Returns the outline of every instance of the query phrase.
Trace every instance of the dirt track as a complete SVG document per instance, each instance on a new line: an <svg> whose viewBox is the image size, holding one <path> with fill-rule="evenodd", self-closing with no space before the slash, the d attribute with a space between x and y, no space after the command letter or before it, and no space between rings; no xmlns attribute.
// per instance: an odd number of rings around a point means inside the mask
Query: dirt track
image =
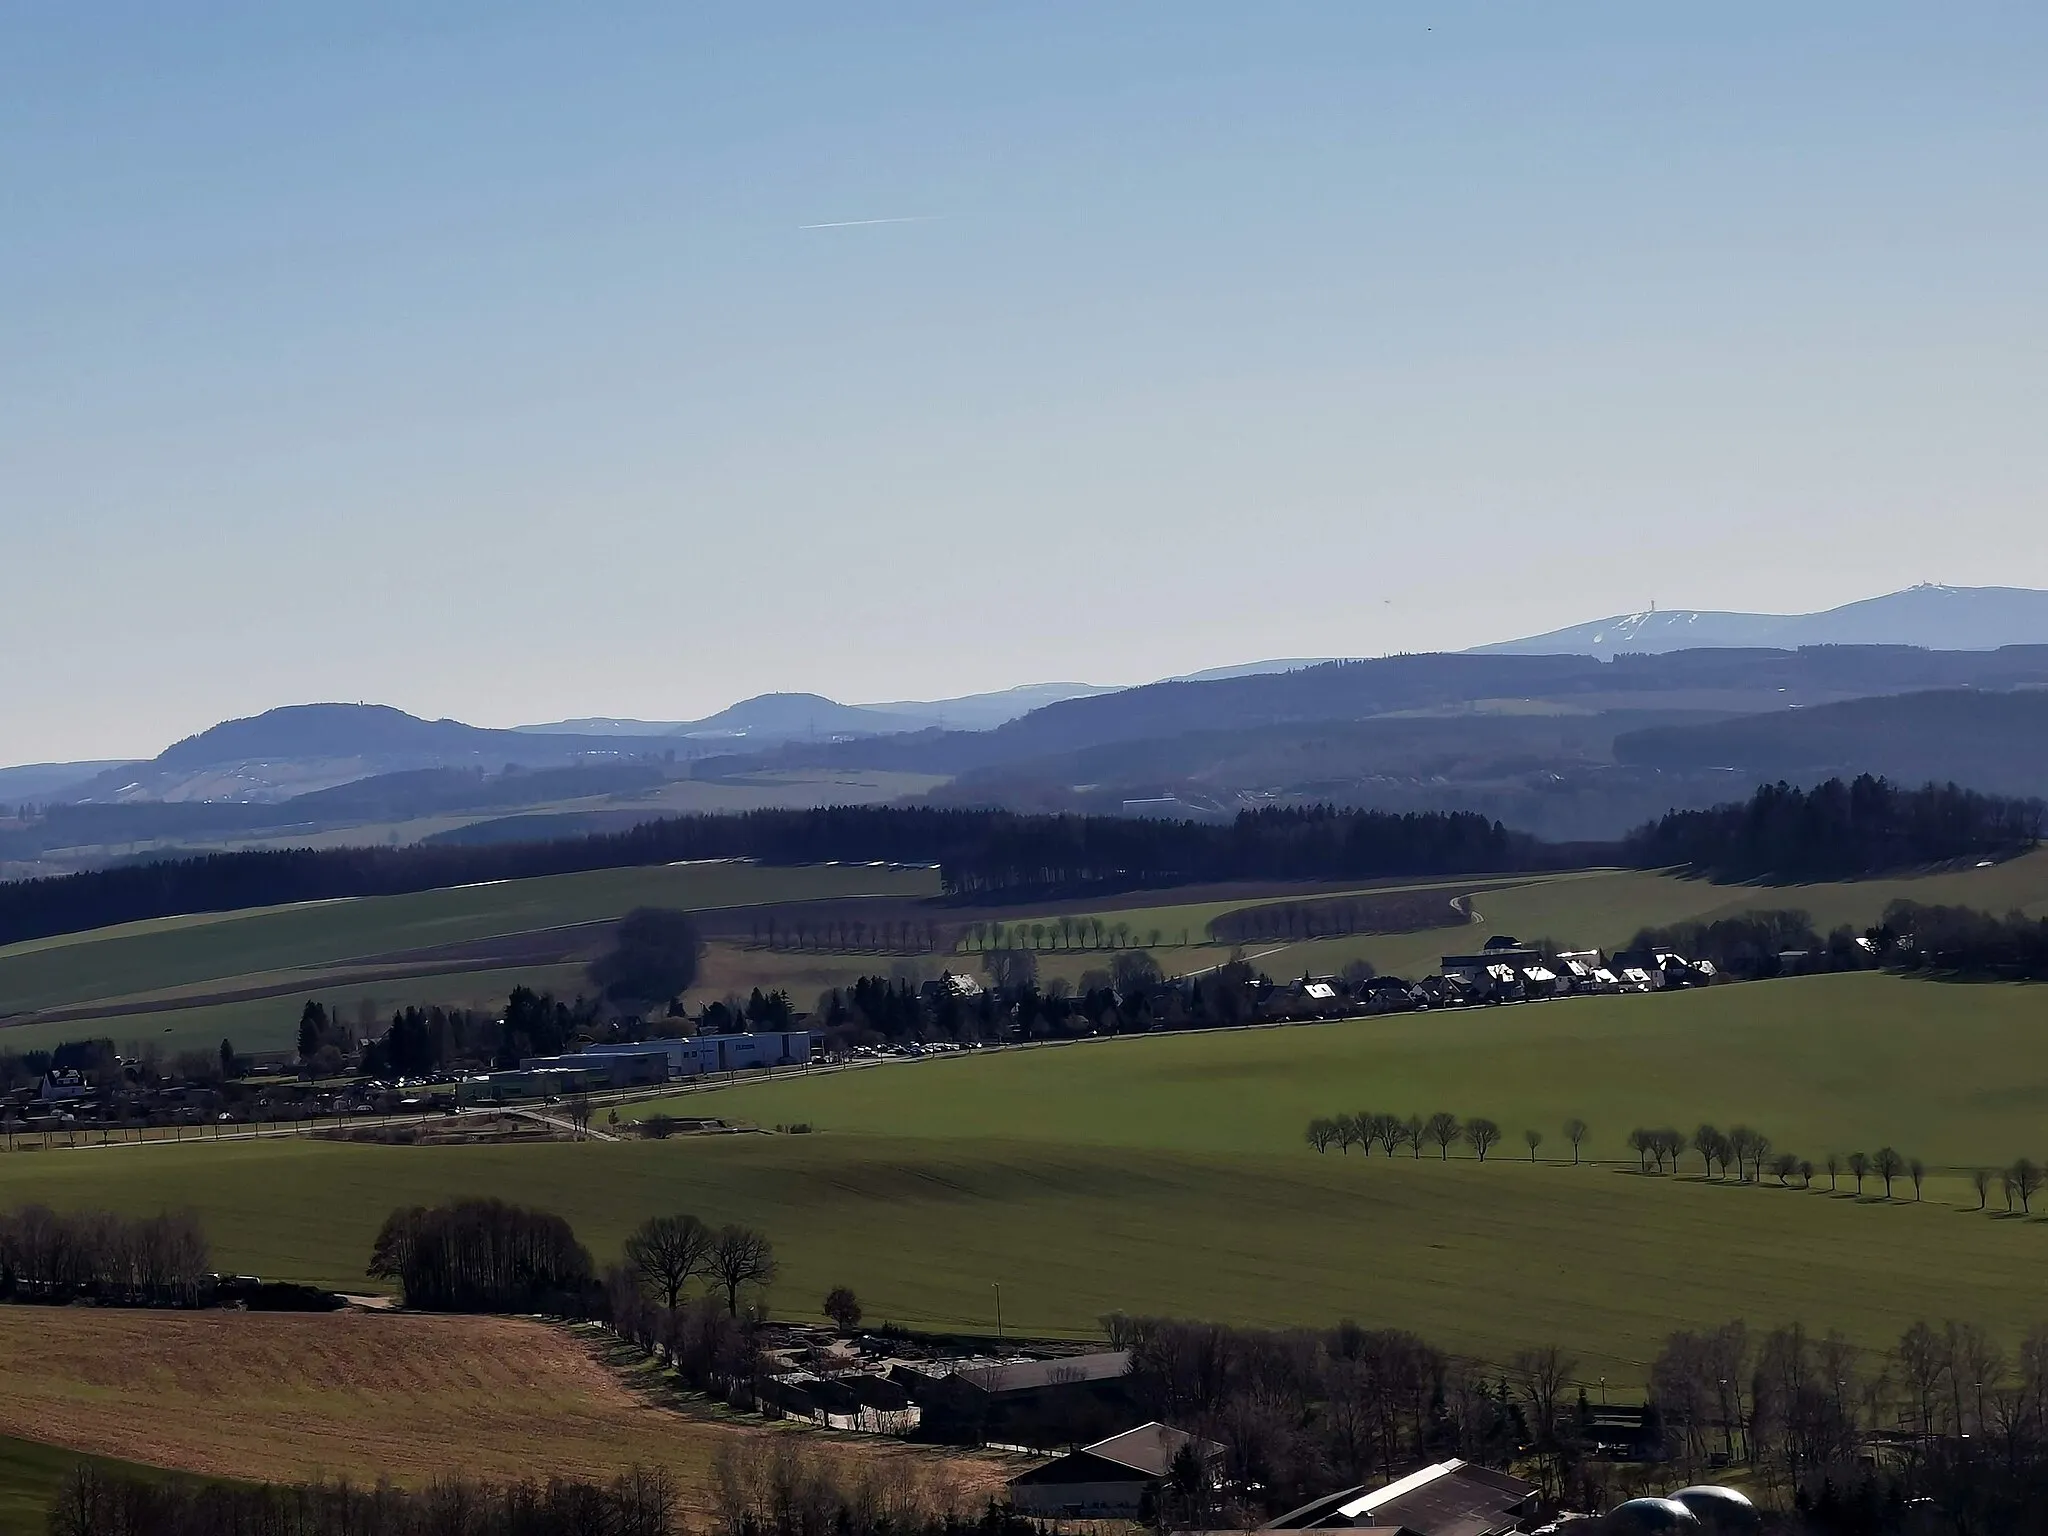
<svg viewBox="0 0 2048 1536"><path fill-rule="evenodd" d="M705 1508L710 1461L718 1446L736 1438L795 1432L719 1421L653 1405L630 1389L575 1336L535 1321L349 1311L335 1314L190 1313L0 1306L0 1433L207 1475L281 1481L324 1475L417 1484L448 1473L497 1478L611 1474L635 1464L665 1466L679 1477L692 1508ZM859 1455L913 1458L959 1485L971 1500L991 1489L1010 1470L994 1458L939 1454L850 1436L815 1436Z"/></svg>

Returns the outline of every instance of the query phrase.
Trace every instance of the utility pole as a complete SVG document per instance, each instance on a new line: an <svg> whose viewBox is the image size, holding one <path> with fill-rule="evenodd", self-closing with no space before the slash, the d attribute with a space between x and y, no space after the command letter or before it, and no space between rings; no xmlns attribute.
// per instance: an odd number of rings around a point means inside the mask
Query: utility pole
<svg viewBox="0 0 2048 1536"><path fill-rule="evenodd" d="M1004 1335L1001 1304L1001 1291L1000 1282L993 1284L995 1302L998 1342L1002 1342Z"/></svg>

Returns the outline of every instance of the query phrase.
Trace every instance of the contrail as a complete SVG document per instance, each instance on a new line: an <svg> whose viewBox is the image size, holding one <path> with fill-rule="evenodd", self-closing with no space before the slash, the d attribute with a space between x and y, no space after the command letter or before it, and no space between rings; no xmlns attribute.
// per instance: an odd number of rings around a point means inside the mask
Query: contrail
<svg viewBox="0 0 2048 1536"><path fill-rule="evenodd" d="M933 221L945 217L941 215L925 215L921 216L893 217L814 223L797 226L800 230L817 230Z"/></svg>

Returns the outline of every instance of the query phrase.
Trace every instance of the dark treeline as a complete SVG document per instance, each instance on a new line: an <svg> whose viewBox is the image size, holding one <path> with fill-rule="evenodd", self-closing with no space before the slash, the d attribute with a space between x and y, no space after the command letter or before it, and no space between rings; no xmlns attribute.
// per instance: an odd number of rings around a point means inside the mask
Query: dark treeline
<svg viewBox="0 0 2048 1536"><path fill-rule="evenodd" d="M2017 979L2048 979L2048 922L2016 911L2001 917L1967 907L1928 905L1902 900L1887 905L1878 934L1885 960L1908 970L1939 971Z"/></svg>
<svg viewBox="0 0 2048 1536"><path fill-rule="evenodd" d="M396 893L605 868L649 866L693 859L752 858L779 865L843 860L937 864L948 892L969 899L1241 879L1327 879L1528 869L1562 863L1561 853L1475 813L1394 814L1314 808L1249 811L1227 826L1113 817L1025 816L997 810L920 807L834 807L662 819L609 836L513 845L273 850L215 854L0 885L0 944L167 915L314 900Z"/></svg>
<svg viewBox="0 0 2048 1536"><path fill-rule="evenodd" d="M81 1463L69 1475L47 1514L50 1536L674 1536L686 1529L678 1487L666 1471L634 1469L604 1484L570 1479L499 1484L453 1479L413 1492L384 1483L365 1489L343 1482L288 1485L228 1484L131 1476Z"/></svg>
<svg viewBox="0 0 2048 1536"><path fill-rule="evenodd" d="M1797 909L1752 910L1710 922L1688 921L1662 927L1640 928L1624 948L1632 951L1671 950L1693 960L1709 960L1722 974L1739 979L1765 979L1784 973L1788 957L1800 972L1868 969L1877 962L1877 949L1860 944L1857 930L1841 924L1824 937L1814 929L1809 912Z"/></svg>
<svg viewBox="0 0 2048 1536"><path fill-rule="evenodd" d="M448 1478L416 1491L383 1484L364 1489L344 1482L253 1486L129 1476L82 1463L70 1473L47 1514L50 1536L680 1536L696 1527L686 1517L682 1491L667 1471L635 1468L605 1483L563 1478L503 1483ZM710 1536L1041 1536L1042 1527L991 1505L971 1517L952 1488L908 1458L855 1457L778 1436L749 1439L721 1450L711 1466Z"/></svg>
<svg viewBox="0 0 2048 1536"><path fill-rule="evenodd" d="M1833 778L1809 790L1781 783L1760 787L1748 801L1693 811L1675 811L1631 834L1623 843L1628 862L1643 867L1681 866L1727 878L1839 879L1957 859L2005 856L2033 846L2042 834L2043 804L1983 795L1949 784L1905 789L1865 774L1848 783Z"/></svg>
<svg viewBox="0 0 2048 1536"><path fill-rule="evenodd" d="M497 1199L466 1199L444 1207L395 1209L377 1235L367 1275L399 1281L406 1306L426 1310L473 1312L548 1312L579 1316L588 1309L594 1284L592 1258L562 1217L513 1205Z"/></svg>
<svg viewBox="0 0 2048 1536"><path fill-rule="evenodd" d="M1239 944L1283 939L1296 940L1364 933L1394 933L1461 925L1470 919L1447 891L1420 891L1370 896L1286 901L1252 905L1221 914L1207 924L1208 937L1217 942Z"/></svg>
<svg viewBox="0 0 2048 1536"><path fill-rule="evenodd" d="M2015 1532L2048 1529L2048 1331L2035 1329L2010 1354L1985 1329L1966 1322L1912 1323L1890 1351L1863 1349L1834 1332L1816 1337L1796 1322L1758 1336L1739 1320L1715 1329L1672 1333L1651 1367L1651 1396L1666 1455L1692 1479L1724 1463L1744 1464L1767 1501L1793 1511L1789 1530L1837 1536L1884 1536L1900 1532ZM1621 1492L1641 1492L1622 1474Z"/></svg>
<svg viewBox="0 0 2048 1536"><path fill-rule="evenodd" d="M760 1318L753 1309L729 1310L716 1294L679 1299L675 1307L646 1292L642 1279L622 1266L606 1273L603 1296L604 1321L622 1338L667 1364L687 1388L746 1410L756 1405L755 1390L766 1366Z"/></svg>
<svg viewBox="0 0 2048 1536"><path fill-rule="evenodd" d="M513 988L502 1015L485 1010L411 1006L395 1011L385 1033L365 1043L361 1071L372 1077L421 1076L463 1062L512 1069L525 1057L558 1054L583 1031L613 1037L617 1028L597 1028L598 1004L580 997L571 1004L522 986ZM300 1055L311 1058L326 1042L322 1030L328 1027L324 1007L310 1001L301 1015Z"/></svg>
<svg viewBox="0 0 2048 1536"><path fill-rule="evenodd" d="M1183 1320L1114 1314L1102 1320L1111 1347L1131 1350L1130 1387L1138 1411L1226 1445L1225 1483L1258 1494L1242 1509L1199 1507L1161 1511L1171 1528L1226 1529L1257 1515L1279 1512L1333 1488L1389 1479L1421 1463L1452 1456L1503 1467L1534 1449L1543 1454L1554 1448L1564 1380L1533 1351L1506 1370L1459 1359L1404 1331L1342 1323L1333 1329L1270 1331ZM1214 1496L1198 1487L1177 1491L1178 1498L1202 1501Z"/></svg>
<svg viewBox="0 0 2048 1536"><path fill-rule="evenodd" d="M1333 1329L1270 1331L1116 1314L1102 1320L1112 1346L1130 1349L1132 1394L1142 1412L1208 1436L1227 1446L1226 1483L1243 1507L1206 1507L1213 1494L1169 1488L1166 1498L1195 1505L1161 1510L1162 1528L1226 1529L1334 1488L1384 1480L1423 1462L1454 1456L1531 1475L1563 1507L1596 1511L1741 1466L1744 1484L1779 1513L1769 1528L1805 1536L1893 1536L1898 1533L2048 1530L2048 1329L2035 1329L2010 1352L1982 1328L1965 1322L1912 1323L1890 1350L1860 1347L1834 1331L1818 1336L1796 1322L1761 1333L1740 1322L1669 1334L1651 1367L1648 1397L1624 1408L1630 1430L1600 1423L1580 1362L1554 1345L1525 1348L1499 1363L1457 1357L1410 1333L1343 1323ZM1624 1433L1636 1460L1607 1460L1601 1442Z"/></svg>
<svg viewBox="0 0 2048 1536"><path fill-rule="evenodd" d="M867 977L846 988L829 989L820 996L808 1022L822 1032L827 1052L884 1044L1050 1040L1145 1032L1153 1028L1208 1028L1243 1024L1259 1016L1260 978L1249 963L1234 959L1201 976L1165 979L1149 953L1131 950L1114 955L1109 966L1084 971L1077 986L1058 976L1039 984L1036 955L1030 951L990 950L980 956L990 987L965 996L945 984L927 988L911 977Z"/></svg>
<svg viewBox="0 0 2048 1536"><path fill-rule="evenodd" d="M0 1213L0 1300L58 1302L84 1298L119 1305L194 1306L207 1299L212 1289L208 1240L196 1215L186 1211L139 1218L98 1211L59 1213L38 1204Z"/></svg>

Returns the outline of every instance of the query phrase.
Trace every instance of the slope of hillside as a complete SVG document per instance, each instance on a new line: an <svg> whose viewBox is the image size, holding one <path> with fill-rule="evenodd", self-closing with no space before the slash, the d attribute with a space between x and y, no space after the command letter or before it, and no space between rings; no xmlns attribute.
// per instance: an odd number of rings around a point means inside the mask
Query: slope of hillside
<svg viewBox="0 0 2048 1536"><path fill-rule="evenodd" d="M2048 795L2048 690L2035 688L2006 692L1954 689L1858 699L1816 707L1695 724L1660 725L1619 734L1612 747L1620 763L1677 773L1732 769L1751 779L1811 782L1836 774L1875 773L1908 784L1954 781L1982 791L2029 796Z"/></svg>
<svg viewBox="0 0 2048 1536"><path fill-rule="evenodd" d="M539 735L477 727L446 719L429 722L389 706L327 703L280 707L255 716L224 722L172 745L150 762L117 765L76 787L66 798L93 801L277 800L383 774L442 768L499 770L513 764L537 769L667 752L679 744L626 741L618 738Z"/></svg>
<svg viewBox="0 0 2048 1536"><path fill-rule="evenodd" d="M1907 645L1937 650L1983 650L2048 643L2048 591L2004 587L1962 588L1927 584L1811 614L1786 615L1690 610L1655 610L1614 616L1537 635L1473 648L1475 654L1510 655L1582 654L1607 659L1626 653L1662 653L1689 648L1720 647L1855 645Z"/></svg>

